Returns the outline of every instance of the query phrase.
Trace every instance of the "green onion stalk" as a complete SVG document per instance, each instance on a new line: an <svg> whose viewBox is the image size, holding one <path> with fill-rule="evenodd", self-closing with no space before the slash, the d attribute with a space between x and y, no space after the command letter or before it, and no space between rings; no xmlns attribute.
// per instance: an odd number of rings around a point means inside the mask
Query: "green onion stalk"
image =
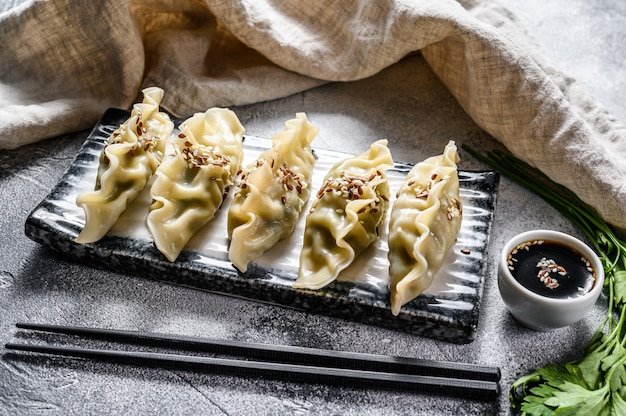
<svg viewBox="0 0 626 416"><path fill-rule="evenodd" d="M576 194L566 187L555 182L538 169L512 155L502 151L494 151L483 155L463 144L464 149L473 156L537 194L578 227L591 243L602 262L605 274L604 290L608 300L607 315L588 343L582 358L562 365L547 365L517 379L509 388L509 399L512 408L522 415L626 415L626 307L626 244L591 206L582 201Z"/></svg>

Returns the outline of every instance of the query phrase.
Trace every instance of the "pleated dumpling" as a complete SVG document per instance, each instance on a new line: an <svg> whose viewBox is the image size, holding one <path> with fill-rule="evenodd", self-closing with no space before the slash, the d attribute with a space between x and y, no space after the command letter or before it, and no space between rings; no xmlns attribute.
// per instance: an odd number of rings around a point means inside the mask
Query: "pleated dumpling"
<svg viewBox="0 0 626 416"><path fill-rule="evenodd" d="M414 299L432 284L433 278L442 266L445 257L455 241L462 222L462 206L459 196L459 182L457 168L459 157L454 141L450 141L445 148L443 154L431 157L413 167L398 191L398 195L390 214L388 243L389 248L391 307L393 315L398 315L402 306Z"/></svg>
<svg viewBox="0 0 626 416"><path fill-rule="evenodd" d="M260 256L279 241L291 234L309 197L311 177L315 160L310 144L320 130L308 121L304 113L297 113L296 118L285 122L285 130L272 138L272 147L260 154L256 162L241 172L241 177L228 213L229 259L240 271L245 272L249 263Z"/></svg>
<svg viewBox="0 0 626 416"><path fill-rule="evenodd" d="M143 89L143 102L134 105L130 117L109 136L101 153L94 191L84 192L77 196L76 203L84 209L86 220L85 225L76 240L79 243L88 243L100 240L109 230L145 186L162 159L165 146L174 126L168 115L158 110L165 91L157 87Z"/></svg>
<svg viewBox="0 0 626 416"><path fill-rule="evenodd" d="M147 219L147 225L157 248L164 254L167 259L173 262L196 232L210 221L220 207L239 168L243 157L243 148L242 144L244 129L234 112L221 108L212 108L203 113L198 113L185 121L180 126L181 133L172 141L173 151L168 153L156 173L156 178L151 188L152 203Z"/></svg>
<svg viewBox="0 0 626 416"><path fill-rule="evenodd" d="M306 219L303 246L300 257L299 273L293 288L319 289L334 281L342 270L349 266L359 254L377 239L389 205L389 187L386 171L393 166L393 160L387 145L387 140L379 140L371 145L370 149L363 154L340 161L329 171Z"/></svg>

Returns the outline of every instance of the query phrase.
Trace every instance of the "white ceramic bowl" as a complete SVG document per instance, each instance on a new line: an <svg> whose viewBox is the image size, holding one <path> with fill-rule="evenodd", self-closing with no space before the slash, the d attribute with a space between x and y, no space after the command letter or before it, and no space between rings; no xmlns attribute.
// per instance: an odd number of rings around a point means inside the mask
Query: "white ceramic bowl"
<svg viewBox="0 0 626 416"><path fill-rule="evenodd" d="M592 249L584 243L576 238L560 232L548 230L534 230L519 234L507 242L501 252L499 262L498 285L501 296L507 308L517 321L526 326L535 330L546 331L557 329L573 324L583 318L596 302L602 290L604 282L604 270L598 257ZM554 298L541 295L531 291L514 278L509 268L510 264L510 255L514 249L524 242L533 242L539 240L553 242L570 248L587 259L595 272L595 281L592 288L586 293L577 297L561 298Z"/></svg>

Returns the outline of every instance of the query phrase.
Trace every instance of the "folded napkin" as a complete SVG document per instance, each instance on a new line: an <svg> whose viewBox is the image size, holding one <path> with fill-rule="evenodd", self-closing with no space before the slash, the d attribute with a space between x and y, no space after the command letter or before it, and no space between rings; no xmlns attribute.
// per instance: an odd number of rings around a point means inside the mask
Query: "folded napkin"
<svg viewBox="0 0 626 416"><path fill-rule="evenodd" d="M331 81L348 81L366 78L418 50L475 122L515 154L574 191L621 231L626 230L626 129L532 47L533 42L497 2L485 0L441 0L317 1L305 3L299 0L110 0L105 2L67 1L24 1L0 15L0 148L8 149L59 134L91 127L107 107L130 107L143 87L157 85L166 91L163 107L177 116L186 116L213 106L236 106L286 96Z"/></svg>

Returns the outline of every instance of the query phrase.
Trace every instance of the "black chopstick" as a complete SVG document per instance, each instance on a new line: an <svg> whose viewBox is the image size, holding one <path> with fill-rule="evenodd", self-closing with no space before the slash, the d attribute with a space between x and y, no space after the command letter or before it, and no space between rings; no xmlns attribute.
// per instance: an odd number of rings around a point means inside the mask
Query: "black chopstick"
<svg viewBox="0 0 626 416"><path fill-rule="evenodd" d="M500 374L497 368L457 363L422 360L298 347L216 340L130 331L20 323L17 328L84 336L111 341L137 343L153 346L179 347L201 351L219 352L281 362L267 362L145 352L91 349L77 347L19 344L5 344L6 349L94 359L111 362L186 370L207 371L218 373L357 387L388 389L448 395L479 400L494 400L499 396L500 388L498 382ZM460 374L478 375L484 379L460 376ZM407 375L407 367L413 373ZM498 379L484 380L488 377ZM483 374L478 369L486 370Z"/></svg>
<svg viewBox="0 0 626 416"><path fill-rule="evenodd" d="M486 401L495 400L499 394L499 386L496 382L439 377L401 374L340 368L333 368L279 363L204 357L146 352L91 349L38 345L13 344L8 343L6 349L85 358L117 363L183 370L201 371L240 376L258 377L299 382L327 384L363 388L372 388L447 395Z"/></svg>
<svg viewBox="0 0 626 416"><path fill-rule="evenodd" d="M104 340L165 347L174 347L189 350L250 357L258 359L319 366L347 368L361 370L444 377L498 382L501 376L500 369L496 367L454 362L408 358L319 349L303 347L243 342L134 331L28 323L17 323L16 328L83 336Z"/></svg>

